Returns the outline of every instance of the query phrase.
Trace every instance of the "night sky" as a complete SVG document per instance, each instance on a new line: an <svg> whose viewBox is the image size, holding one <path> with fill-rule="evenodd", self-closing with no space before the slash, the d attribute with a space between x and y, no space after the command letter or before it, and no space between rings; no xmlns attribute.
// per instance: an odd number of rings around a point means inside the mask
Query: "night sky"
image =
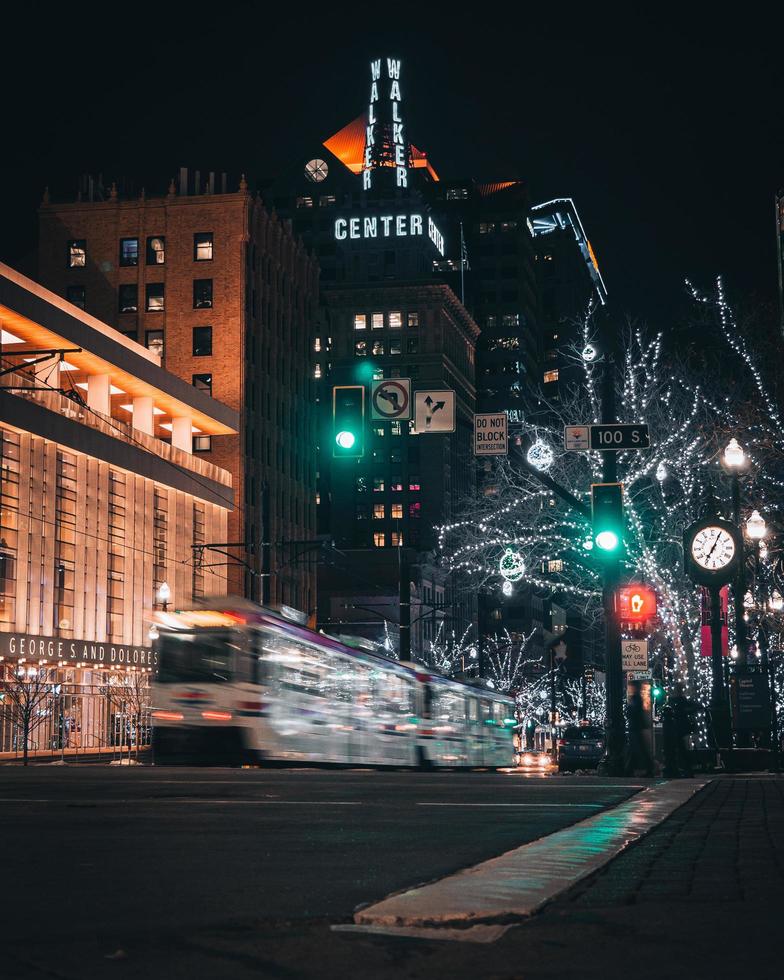
<svg viewBox="0 0 784 980"><path fill-rule="evenodd" d="M741 14L732 22L687 11L637 10L616 19L589 5L472 5L473 17L454 5L325 4L312 13L305 3L288 4L291 14L272 13L268 4L125 7L122 15L89 3L52 10L32 3L17 18L16 43L5 35L0 259L25 268L35 247L36 210L44 185L73 197L80 173L137 177L150 194L161 192L180 166L269 177L300 161L366 106L369 58L389 54L403 58L404 99L410 136L444 176L522 177L529 183L532 202L565 195L574 198L617 307L664 329L684 316L683 277L706 283L722 272L732 293L745 304L775 304L776 282L773 194L784 182L781 49L775 24Z"/></svg>

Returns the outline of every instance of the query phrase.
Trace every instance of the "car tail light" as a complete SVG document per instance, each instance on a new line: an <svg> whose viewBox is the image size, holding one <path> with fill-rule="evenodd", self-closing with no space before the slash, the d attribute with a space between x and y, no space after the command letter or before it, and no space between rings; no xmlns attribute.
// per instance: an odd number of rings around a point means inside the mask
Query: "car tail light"
<svg viewBox="0 0 784 980"><path fill-rule="evenodd" d="M205 720L218 721L230 721L232 718L232 714L228 712L214 711L204 711L200 714Z"/></svg>
<svg viewBox="0 0 784 980"><path fill-rule="evenodd" d="M558 747L562 747L566 745L566 740L564 739L558 739L557 742Z"/></svg>
<svg viewBox="0 0 784 980"><path fill-rule="evenodd" d="M183 714L176 712L158 710L152 712L152 718L163 721L179 721L183 720Z"/></svg>

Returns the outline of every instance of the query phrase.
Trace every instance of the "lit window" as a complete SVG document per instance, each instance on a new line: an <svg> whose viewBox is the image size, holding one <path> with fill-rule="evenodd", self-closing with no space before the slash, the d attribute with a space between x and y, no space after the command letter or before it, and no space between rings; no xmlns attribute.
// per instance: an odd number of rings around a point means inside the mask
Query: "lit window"
<svg viewBox="0 0 784 980"><path fill-rule="evenodd" d="M136 284L124 284L119 286L118 294L119 304L119 312L138 312L138 288Z"/></svg>
<svg viewBox="0 0 784 980"><path fill-rule="evenodd" d="M385 547L385 534L382 532L374 532L373 536L374 547Z"/></svg>
<svg viewBox="0 0 784 980"><path fill-rule="evenodd" d="M502 322L504 326L519 326L520 321L519 314L504 314L502 318Z"/></svg>
<svg viewBox="0 0 784 980"><path fill-rule="evenodd" d="M139 250L139 242L138 238L124 238L120 240L120 252L119 265L125 267L134 266L138 266Z"/></svg>
<svg viewBox="0 0 784 980"><path fill-rule="evenodd" d="M514 230L517 228L517 221L511 221L500 222L500 230L503 232Z"/></svg>
<svg viewBox="0 0 784 980"><path fill-rule="evenodd" d="M374 340L372 346L372 354L375 356L379 356L385 354L384 346L384 342L380 340Z"/></svg>
<svg viewBox="0 0 784 980"><path fill-rule="evenodd" d="M146 254L146 265L161 265L165 264L165 238L161 236L147 237Z"/></svg>
<svg viewBox="0 0 784 980"><path fill-rule="evenodd" d="M193 452L200 452L211 451L211 436L194 436L192 446Z"/></svg>
<svg viewBox="0 0 784 980"><path fill-rule="evenodd" d="M314 379L320 379L322 376L322 370L320 364L315 364L314 371L313 375Z"/></svg>
<svg viewBox="0 0 784 980"><path fill-rule="evenodd" d="M401 492L403 489L403 485L401 481L397 480L393 480L390 484L391 491L396 492Z"/></svg>
<svg viewBox="0 0 784 980"><path fill-rule="evenodd" d="M335 205L336 201L335 195L321 195L319 199L319 207L327 207Z"/></svg>
<svg viewBox="0 0 784 980"><path fill-rule="evenodd" d="M486 318L486 327L491 328L495 328L497 319L495 315L488 315Z"/></svg>
<svg viewBox="0 0 784 980"><path fill-rule="evenodd" d="M408 510L410 518L419 518L421 515L421 502L417 501L409 504Z"/></svg>
<svg viewBox="0 0 784 980"><path fill-rule="evenodd" d="M394 312L390 312L388 315L388 324L390 329L398 329L402 328L402 313L398 311Z"/></svg>
<svg viewBox="0 0 784 980"><path fill-rule="evenodd" d="M212 356L212 326L202 326L193 328L192 335L192 356Z"/></svg>
<svg viewBox="0 0 784 980"><path fill-rule="evenodd" d="M164 330L147 330L145 334L145 345L148 350L162 358L164 351Z"/></svg>
<svg viewBox="0 0 784 980"><path fill-rule="evenodd" d="M194 233L194 261L209 261L213 259L213 232L208 232L204 233Z"/></svg>
<svg viewBox="0 0 784 980"><path fill-rule="evenodd" d="M355 356L367 356L367 341L363 340L355 342Z"/></svg>
<svg viewBox="0 0 784 980"><path fill-rule="evenodd" d="M162 312L165 308L165 292L163 283L148 283L146 286L146 311L151 312Z"/></svg>
<svg viewBox="0 0 784 980"><path fill-rule="evenodd" d="M298 196L296 199L296 208L313 208L313 198L310 196Z"/></svg>
<svg viewBox="0 0 784 980"><path fill-rule="evenodd" d="M381 492L385 490L385 485L383 477L373 477L373 492Z"/></svg>
<svg viewBox="0 0 784 980"><path fill-rule="evenodd" d="M68 267L72 268L83 267L86 265L86 240L72 240L68 242Z"/></svg>
<svg viewBox="0 0 784 980"><path fill-rule="evenodd" d="M553 382L558 381L559 377L559 369L553 369L545 372L543 377L544 383L549 383Z"/></svg>
<svg viewBox="0 0 784 980"><path fill-rule="evenodd" d="M399 339L395 339L390 341L389 351L390 355L398 355L402 354L402 341Z"/></svg>
<svg viewBox="0 0 784 980"><path fill-rule="evenodd" d="M418 477L411 477L409 481L409 491L415 492L421 490L421 486Z"/></svg>
<svg viewBox="0 0 784 980"><path fill-rule="evenodd" d="M360 313L354 315L354 330L365 330L367 326L367 315Z"/></svg>
<svg viewBox="0 0 784 980"><path fill-rule="evenodd" d="M193 309L201 309L212 308L213 304L213 279L198 279L193 281Z"/></svg>
<svg viewBox="0 0 784 980"><path fill-rule="evenodd" d="M419 326L419 312L409 312L407 315L407 324L409 328L415 328Z"/></svg>
<svg viewBox="0 0 784 980"><path fill-rule="evenodd" d="M314 339L314 344L313 349L316 353L321 351L321 341L319 336Z"/></svg>
<svg viewBox="0 0 784 980"><path fill-rule="evenodd" d="M400 421L392 421L390 424L390 434L393 436L400 436L402 431Z"/></svg>
<svg viewBox="0 0 784 980"><path fill-rule="evenodd" d="M385 433L385 428L382 426L374 426L372 430L375 436L380 437L384 437Z"/></svg>
<svg viewBox="0 0 784 980"><path fill-rule="evenodd" d="M484 222L479 224L479 234L485 234L492 233L495 228L495 224L491 222Z"/></svg>
<svg viewBox="0 0 784 980"><path fill-rule="evenodd" d="M383 329L384 325L384 317L383 313L372 313L372 329Z"/></svg>
<svg viewBox="0 0 784 980"><path fill-rule="evenodd" d="M459 187L455 188L451 188L446 191L446 200L458 200L467 199L468 195L468 190L464 187Z"/></svg>
<svg viewBox="0 0 784 980"><path fill-rule="evenodd" d="M84 311L86 304L86 288L82 285L74 285L66 287L66 300Z"/></svg>
<svg viewBox="0 0 784 980"><path fill-rule="evenodd" d="M369 516L369 509L367 504L357 504L355 507L355 516L357 520L367 520Z"/></svg>
<svg viewBox="0 0 784 980"><path fill-rule="evenodd" d="M311 180L316 183L323 181L327 177L329 170L328 164L322 160L317 158L309 161L305 166L305 175Z"/></svg>
<svg viewBox="0 0 784 980"><path fill-rule="evenodd" d="M386 515L385 510L385 506L382 502L382 504L373 504L373 518L376 520L383 520Z"/></svg>
<svg viewBox="0 0 784 980"><path fill-rule="evenodd" d="M390 543L392 547L401 547L403 544L403 537L402 533L398 532L392 532L390 537L391 537Z"/></svg>
<svg viewBox="0 0 784 980"><path fill-rule="evenodd" d="M396 503L391 505L391 519L402 519L403 515L403 505L400 503Z"/></svg>

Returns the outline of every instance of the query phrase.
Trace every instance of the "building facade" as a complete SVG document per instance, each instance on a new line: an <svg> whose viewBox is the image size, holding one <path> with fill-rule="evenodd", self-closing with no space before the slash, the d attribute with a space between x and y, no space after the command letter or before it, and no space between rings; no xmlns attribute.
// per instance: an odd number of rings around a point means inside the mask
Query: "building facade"
<svg viewBox="0 0 784 980"><path fill-rule="evenodd" d="M215 178L182 171L165 196L121 198L114 187L104 198L56 204L46 198L40 209L39 275L44 285L115 327L126 337L158 354L167 370L240 413L239 433L223 437L197 436L192 447L200 457L230 472L238 496L225 539L212 541L229 563L229 590L276 605L283 603L311 612L315 609L315 575L312 565L291 560L294 548L315 535L314 418L309 356L318 300L318 267L286 226L249 193L244 177L235 193L227 192L225 176L217 192Z"/></svg>
<svg viewBox="0 0 784 980"><path fill-rule="evenodd" d="M5 674L3 708L0 718L0 754L21 751L19 720L12 711L15 688L45 680L27 746L35 752L100 751L126 735L126 722L117 720L120 691L140 693L138 677L155 667L149 634L154 610L168 603L188 605L204 596L227 594L227 568L207 559L197 546L225 536L235 501L231 473L191 451L194 437L231 438L239 429L239 413L162 369L160 357L6 266L0 265L0 326L2 330L0 389L0 659ZM133 739L141 740L136 720Z"/></svg>

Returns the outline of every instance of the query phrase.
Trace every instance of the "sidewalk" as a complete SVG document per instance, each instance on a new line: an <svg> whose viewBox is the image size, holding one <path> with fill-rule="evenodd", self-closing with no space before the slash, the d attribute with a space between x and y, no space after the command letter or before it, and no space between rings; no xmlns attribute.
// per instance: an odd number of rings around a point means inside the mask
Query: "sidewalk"
<svg viewBox="0 0 784 980"><path fill-rule="evenodd" d="M718 777L641 841L537 915L512 928L493 944L414 940L331 932L331 922L320 920L274 921L257 919L191 935L146 935L131 929L127 948L108 958L106 946L65 946L41 956L27 949L19 960L12 951L9 976L26 980L52 974L69 980L114 977L176 980L197 975L204 980L253 977L384 980L433 980L436 976L477 980L716 980L772 980L781 976L781 931L784 896L784 778L768 776Z"/></svg>

